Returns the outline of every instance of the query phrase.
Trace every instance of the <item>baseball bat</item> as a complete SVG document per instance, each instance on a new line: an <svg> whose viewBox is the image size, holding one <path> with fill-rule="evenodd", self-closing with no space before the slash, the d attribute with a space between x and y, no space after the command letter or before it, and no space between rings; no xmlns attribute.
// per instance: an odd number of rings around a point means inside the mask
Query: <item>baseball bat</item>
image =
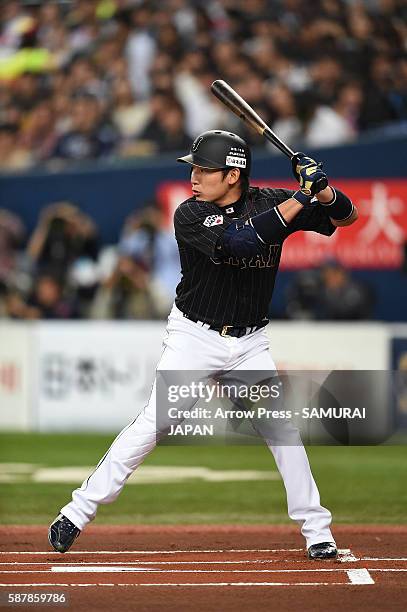
<svg viewBox="0 0 407 612"><path fill-rule="evenodd" d="M257 132L268 140L282 152L291 159L294 155L294 151L283 142L244 99L227 83L222 80L215 80L211 86L211 90L215 96L233 112Z"/></svg>

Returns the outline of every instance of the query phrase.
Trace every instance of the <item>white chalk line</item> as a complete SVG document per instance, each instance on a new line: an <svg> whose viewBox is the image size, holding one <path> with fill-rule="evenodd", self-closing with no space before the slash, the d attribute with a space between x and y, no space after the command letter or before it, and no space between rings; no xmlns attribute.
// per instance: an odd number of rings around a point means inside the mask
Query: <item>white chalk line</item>
<svg viewBox="0 0 407 612"><path fill-rule="evenodd" d="M288 549L222 549L200 550L150 550L114 551L109 550L93 551L69 551L64 555L75 555L92 554L96 555L100 554L113 555L139 554L137 555L162 554L167 554L202 553L206 554L221 553L256 553L265 552L269 553L292 552L299 552L305 550L302 548L292 548ZM50 551L0 551L0 555L60 555L61 553Z"/></svg>
<svg viewBox="0 0 407 612"><path fill-rule="evenodd" d="M181 573L206 574L210 573L225 574L234 573L245 574L276 573L274 574L300 573L345 572L354 584L373 584L374 582L370 576L367 569L347 570L340 568L295 569L229 569L225 570L211 569L167 569L143 568L100 566L81 568L70 566L63 567L57 566L53 566L51 570L47 570L45 573L76 573L111 573L126 572L163 573ZM28 573L44 573L36 570ZM357 582L358 579L364 582ZM370 583L365 581L370 579Z"/></svg>
<svg viewBox="0 0 407 612"><path fill-rule="evenodd" d="M349 551L349 554L341 554L342 551L338 551L338 560L343 563L349 562L370 561L378 561L382 562L391 561L407 561L407 557L377 557L365 556L357 557Z"/></svg>
<svg viewBox="0 0 407 612"><path fill-rule="evenodd" d="M147 568L105 567L101 566L95 567L61 567L55 566L50 569L38 570L7 570L0 573L3 574L33 574L56 573L117 573L122 572L167 573L284 573L307 572L315 573L326 572L357 572L361 571L366 572L375 572L384 573L388 572L399 573L407 572L407 568L379 568L341 569L324 569L320 568L314 569L289 570L285 569L275 570L215 570L178 570L174 569L170 570L165 569Z"/></svg>
<svg viewBox="0 0 407 612"><path fill-rule="evenodd" d="M265 570L208 570L206 571L219 572L229 571L244 572L264 572L266 571L279 573L280 572L294 572L307 571L311 572L334 571L354 571L345 568L329 569L316 568L316 569L303 570L287 569ZM30 573L48 573L52 571L56 572L61 571L68 571L63 569L46 569L42 570L3 570L0 574L21 573L21 574ZM375 572L407 572L407 568L369 568L368 571ZM72 566L72 572L85 572L89 570L89 568L83 568L83 566ZM139 568L133 567L135 568L118 568L114 571L140 571ZM94 572L98 571L105 572L112 571L110 566L104 569L103 566L98 566L97 571L95 568ZM189 572L199 571L203 572L206 570L172 570L174 571L191 571ZM163 570L157 569L155 571L159 571L165 573L171 571L171 570L161 569ZM150 568L145 568L145 572L154 571ZM58 568L61 566L52 566Z"/></svg>
<svg viewBox="0 0 407 612"><path fill-rule="evenodd" d="M297 560L262 559L242 560L219 560L197 561L188 560L178 561L147 561L143 560L129 561L105 561L79 562L73 563L71 564L77 566L96 565L130 565L140 563L144 565L219 565L228 564L232 565L237 564L257 564L280 563L304 563L305 559ZM51 565L51 562L35 562L37 561L25 562L12 561L10 562L0 562L0 573L1 571L1 566L46 566Z"/></svg>
<svg viewBox="0 0 407 612"><path fill-rule="evenodd" d="M319 573L357 571L343 568L319 568L297 569L228 569L224 570L214 569L179 569L143 568L119 566L91 566L85 567L56 565L48 569L28 570L4 570L0 574L26 574L63 573L98 573L121 572L138 572L142 571L148 573Z"/></svg>
<svg viewBox="0 0 407 612"><path fill-rule="evenodd" d="M246 564L265 564L282 563L287 564L296 563L294 564L303 563L307 559L268 559L261 558L257 559L223 560L216 560L196 561L192 560L152 561L141 560L127 561L95 561L91 562L81 561L70 564L73 566L108 565L130 565L140 563L144 565L218 565L227 564L231 565ZM339 553L338 558L341 563L350 562L363 561L367 560L372 561L386 562L395 561L407 561L407 558L403 558L359 557L357 558L350 554L351 560L347 559ZM2 566L50 566L51 562L28 561L24 562L16 561L0 562L0 573Z"/></svg>
<svg viewBox="0 0 407 612"><path fill-rule="evenodd" d="M376 572L407 572L407 569L405 568L369 568L369 571Z"/></svg>
<svg viewBox="0 0 407 612"><path fill-rule="evenodd" d="M301 583L259 582L216 582L212 583L24 583L6 584L0 583L0 587L14 588L35 587L92 587L155 587L206 587L251 586L314 586L349 586L349 583L339 582L305 582Z"/></svg>
<svg viewBox="0 0 407 612"><path fill-rule="evenodd" d="M361 557L362 558L356 560L360 560L379 561L407 561L407 557L401 557L397 558L391 557L393 558L385 557L387 558L375 557Z"/></svg>

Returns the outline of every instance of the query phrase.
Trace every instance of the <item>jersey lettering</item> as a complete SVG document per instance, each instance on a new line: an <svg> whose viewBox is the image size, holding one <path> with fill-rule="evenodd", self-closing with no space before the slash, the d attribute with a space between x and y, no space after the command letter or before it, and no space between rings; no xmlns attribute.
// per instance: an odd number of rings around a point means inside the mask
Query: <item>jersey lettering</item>
<svg viewBox="0 0 407 612"><path fill-rule="evenodd" d="M246 269L247 267L260 269L263 268L271 268L275 267L279 252L280 246L282 246L278 244L269 245L267 255L262 254L258 254L251 258L248 262L246 257L241 258L235 257L229 257L224 259L223 263L230 265L239 267L241 269Z"/></svg>
<svg viewBox="0 0 407 612"><path fill-rule="evenodd" d="M229 257L224 259L223 262L224 263L233 266L239 267L240 263L239 257L231 256Z"/></svg>

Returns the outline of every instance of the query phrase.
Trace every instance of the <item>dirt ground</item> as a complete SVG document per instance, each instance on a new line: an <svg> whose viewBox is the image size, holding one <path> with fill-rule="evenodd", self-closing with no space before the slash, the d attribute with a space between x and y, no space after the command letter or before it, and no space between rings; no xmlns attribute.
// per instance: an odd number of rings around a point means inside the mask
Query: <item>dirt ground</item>
<svg viewBox="0 0 407 612"><path fill-rule="evenodd" d="M47 541L47 528L43 526L0 526L0 607L12 608L6 604L10 594L46 594L64 593L68 602L48 605L22 603L19 608L90 610L150 611L161 610L215 611L272 610L285 611L308 610L330 612L337 610L407 610L407 526L337 526L334 531L340 553L337 560L314 562L306 558L303 541L295 527L277 526L95 526L87 528L68 553L62 555L51 551Z"/></svg>

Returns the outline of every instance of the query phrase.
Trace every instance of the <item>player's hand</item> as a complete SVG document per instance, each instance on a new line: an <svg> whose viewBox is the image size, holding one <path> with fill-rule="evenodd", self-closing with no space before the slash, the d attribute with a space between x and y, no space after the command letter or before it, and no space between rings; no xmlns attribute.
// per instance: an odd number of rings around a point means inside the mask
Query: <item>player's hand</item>
<svg viewBox="0 0 407 612"><path fill-rule="evenodd" d="M297 151L292 158L292 165L293 173L297 181L299 182L301 191L305 194L313 196L328 186L328 177L322 170L322 162L317 162L303 153Z"/></svg>

